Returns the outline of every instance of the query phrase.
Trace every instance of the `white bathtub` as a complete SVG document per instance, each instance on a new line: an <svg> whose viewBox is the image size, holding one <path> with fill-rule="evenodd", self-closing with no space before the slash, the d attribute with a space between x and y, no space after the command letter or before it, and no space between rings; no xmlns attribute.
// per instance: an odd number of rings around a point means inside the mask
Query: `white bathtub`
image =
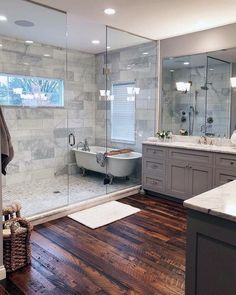
<svg viewBox="0 0 236 295"><path fill-rule="evenodd" d="M115 177L126 177L132 174L135 170L137 166L139 160L142 156L142 154L137 152L132 152L124 154L109 156L107 158L105 167L101 167L96 160L96 153L104 153L107 151L115 150L110 148L106 148L97 146L90 146L90 151L83 151L82 148L75 148L71 149L75 152L76 162L78 167L89 170L111 175Z"/></svg>

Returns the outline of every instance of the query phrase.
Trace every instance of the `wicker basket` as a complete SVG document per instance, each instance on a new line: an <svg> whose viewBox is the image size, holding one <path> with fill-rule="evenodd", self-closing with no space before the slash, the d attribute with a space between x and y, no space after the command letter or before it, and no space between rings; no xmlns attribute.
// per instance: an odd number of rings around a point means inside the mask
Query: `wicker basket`
<svg viewBox="0 0 236 295"><path fill-rule="evenodd" d="M7 272L12 272L31 263L31 255L30 236L32 231L32 227L30 223L26 220L20 217L12 217L15 216L20 216L20 209L18 206L17 209L13 206L12 210L8 209L11 207L8 207L3 210L3 216L5 220L3 222L3 229L5 225L5 224L10 222L10 228L3 230L3 262ZM17 222L20 227L15 227Z"/></svg>

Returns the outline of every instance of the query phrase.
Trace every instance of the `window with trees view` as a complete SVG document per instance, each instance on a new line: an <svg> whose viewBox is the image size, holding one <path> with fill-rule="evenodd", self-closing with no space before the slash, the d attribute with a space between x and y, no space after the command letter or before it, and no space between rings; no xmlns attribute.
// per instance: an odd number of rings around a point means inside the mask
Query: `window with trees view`
<svg viewBox="0 0 236 295"><path fill-rule="evenodd" d="M47 107L60 107L64 106L64 80L46 78L26 76L14 75L0 73L0 105L10 106L14 106Z"/></svg>

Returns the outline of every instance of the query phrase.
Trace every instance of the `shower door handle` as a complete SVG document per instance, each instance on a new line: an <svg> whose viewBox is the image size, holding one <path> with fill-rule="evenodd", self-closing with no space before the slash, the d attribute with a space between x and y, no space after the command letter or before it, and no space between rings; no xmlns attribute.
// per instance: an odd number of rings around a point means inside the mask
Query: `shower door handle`
<svg viewBox="0 0 236 295"><path fill-rule="evenodd" d="M69 136L68 140L69 138L69 144L71 147L75 145L75 137L73 133L70 133Z"/></svg>

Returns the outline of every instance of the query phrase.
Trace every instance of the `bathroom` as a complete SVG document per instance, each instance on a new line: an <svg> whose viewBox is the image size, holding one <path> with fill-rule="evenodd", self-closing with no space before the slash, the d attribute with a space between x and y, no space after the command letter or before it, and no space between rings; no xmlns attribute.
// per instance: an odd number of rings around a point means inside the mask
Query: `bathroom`
<svg viewBox="0 0 236 295"><path fill-rule="evenodd" d="M80 45L80 36L73 38L67 33L67 17L65 13L27 2L14 0L10 3L4 2L3 7L11 21L9 25L3 26L1 30L1 103L4 116L10 132L15 153L13 161L9 164L6 177L3 177L3 200L6 204L17 200L22 204L24 216L30 217L76 203L85 202L104 195L141 185L141 152L143 139L153 134L155 125L156 77L157 42L104 26L101 30L102 39L98 45L95 40ZM133 157L124 167L128 166L132 162L132 169L122 172L108 171L112 157L108 159L108 164L101 170L94 155L93 159L94 165L88 168L76 165L76 149L82 149L85 139L93 150L95 146L104 147L100 152L105 153L108 149L131 149ZM47 100L43 95L39 96L37 86L27 89L26 83L51 83L48 92L55 91L54 98ZM120 96L123 90L122 104L114 105L117 95ZM27 18L26 11L31 12L31 23L22 21ZM12 83L12 94L6 94L6 88ZM48 14L50 25L44 21L43 14ZM12 5L17 5L17 16L11 9ZM38 31L46 31L45 35L39 35ZM130 109L129 113L125 113L125 109ZM123 132L127 128L127 135ZM34 97L29 97L32 92Z"/></svg>
<svg viewBox="0 0 236 295"><path fill-rule="evenodd" d="M96 294L231 295L236 286L236 209L235 195L236 179L236 35L235 1L229 0L231 6L211 0L204 3L205 10L197 1L180 2L141 0L120 1L70 0L65 1L45 0L0 0L0 135L2 172L0 182L3 228L0 235L0 285L0 294L51 294ZM15 239L15 234L24 235L24 239ZM10 142L14 150L12 156Z"/></svg>

